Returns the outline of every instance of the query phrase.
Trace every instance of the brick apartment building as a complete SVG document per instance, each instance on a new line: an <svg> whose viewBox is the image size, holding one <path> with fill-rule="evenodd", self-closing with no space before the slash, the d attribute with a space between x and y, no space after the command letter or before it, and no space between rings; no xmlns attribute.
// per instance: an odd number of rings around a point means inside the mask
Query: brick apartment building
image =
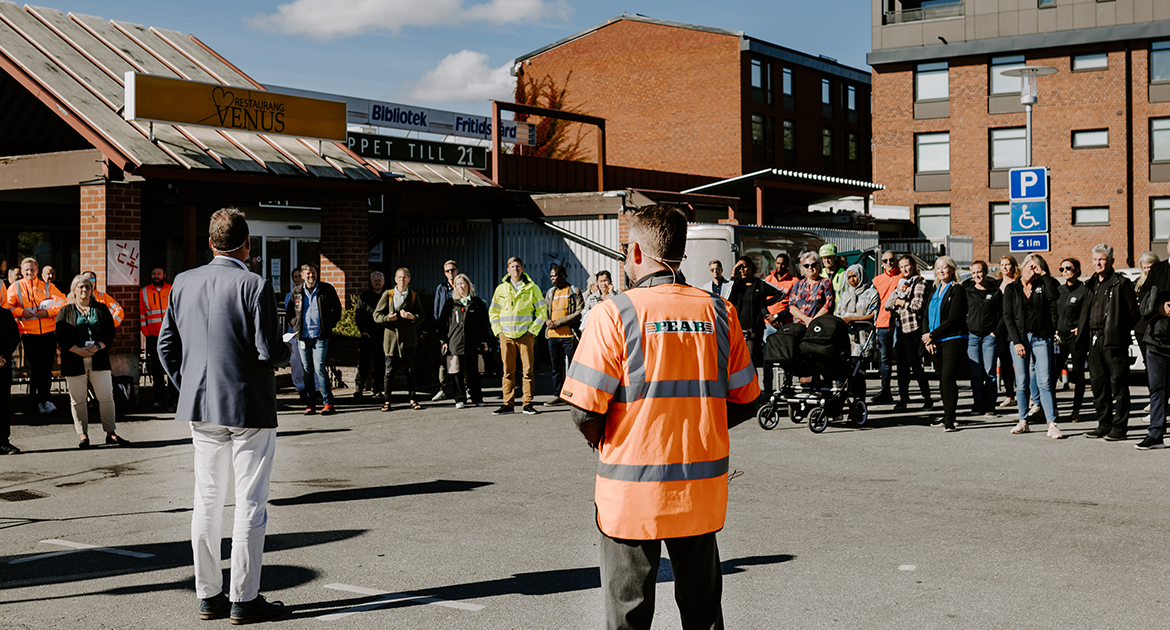
<svg viewBox="0 0 1170 630"><path fill-rule="evenodd" d="M1078 256L1086 270L1091 246L1104 241L1114 246L1118 266L1132 266L1137 256L1150 249L1163 257L1170 230L1170 0L961 0L939 2L872 0L873 48L868 60L873 67L874 178L887 186L875 195L875 203L909 206L922 234L931 237L954 234L974 236L976 257L995 261L1009 250L1010 213L1007 175L1010 168L1025 165L1025 113L1020 101L1020 80L1000 75L1002 70L1025 65L1050 66L1058 73L1039 79L1039 103L1034 107L1032 164L1050 168L1050 264L1066 256Z"/></svg>
<svg viewBox="0 0 1170 630"><path fill-rule="evenodd" d="M855 185L871 181L870 77L867 72L756 39L739 32L624 14L517 58L517 73L539 80L546 77L567 88L569 104L588 114L606 119L606 157L609 164L725 178L731 178L768 169L799 174L768 173L746 196L750 208L760 199L768 211L806 211L810 202L848 195L867 195L874 188ZM836 177L836 182L810 176Z"/></svg>

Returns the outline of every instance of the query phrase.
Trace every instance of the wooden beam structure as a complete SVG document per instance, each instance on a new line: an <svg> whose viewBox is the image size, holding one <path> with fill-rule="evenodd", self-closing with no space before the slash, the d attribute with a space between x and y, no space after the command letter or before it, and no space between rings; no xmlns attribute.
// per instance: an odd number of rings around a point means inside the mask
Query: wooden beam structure
<svg viewBox="0 0 1170 630"><path fill-rule="evenodd" d="M504 111L564 120L596 126L599 132L597 149L598 191L605 191L604 172L606 161L605 130L606 120L603 118L560 110L492 100L492 130L491 134L492 178L493 182L500 186L500 161L501 152L499 132L501 123L500 112Z"/></svg>

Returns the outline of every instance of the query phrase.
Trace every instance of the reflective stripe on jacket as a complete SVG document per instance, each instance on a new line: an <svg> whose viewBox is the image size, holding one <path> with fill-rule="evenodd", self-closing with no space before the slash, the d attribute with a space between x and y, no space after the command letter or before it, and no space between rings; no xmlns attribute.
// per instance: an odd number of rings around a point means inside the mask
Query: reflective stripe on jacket
<svg viewBox="0 0 1170 630"><path fill-rule="evenodd" d="M621 539L648 540L700 535L722 529L726 517L729 444L726 402L750 403L761 393L734 306L722 298L690 286L671 284L668 276L665 284L634 288L594 307L567 375L561 398L586 411L607 414L605 434L601 442L595 492L599 530L608 536Z"/></svg>
<svg viewBox="0 0 1170 630"><path fill-rule="evenodd" d="M148 285L141 290L140 297L140 307L141 329L145 336L158 336L164 316L168 307L172 284L165 283L160 290L152 284Z"/></svg>
<svg viewBox="0 0 1170 630"><path fill-rule="evenodd" d="M4 306L9 309L17 320L21 335L49 334L55 332L55 318L60 309L66 302L66 296L52 284L46 285L41 279L22 279L9 287ZM33 319L24 319L25 310L36 309L47 300L52 300L44 317Z"/></svg>
<svg viewBox="0 0 1170 630"><path fill-rule="evenodd" d="M110 312L115 328L120 326L124 318L124 310L120 303L107 293L101 293L94 289L93 294L94 299L106 306Z"/></svg>
<svg viewBox="0 0 1170 630"><path fill-rule="evenodd" d="M489 309L489 319L493 335L497 337L501 334L514 339L522 337L526 333L538 335L547 317L546 303L537 286L525 272L521 277L525 284L518 292L513 285L508 275L503 278L500 285L495 289Z"/></svg>

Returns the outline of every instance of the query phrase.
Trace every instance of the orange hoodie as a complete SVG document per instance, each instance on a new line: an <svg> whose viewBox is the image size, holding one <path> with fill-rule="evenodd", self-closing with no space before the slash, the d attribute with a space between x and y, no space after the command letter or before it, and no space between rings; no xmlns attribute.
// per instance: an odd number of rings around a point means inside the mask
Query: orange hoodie
<svg viewBox="0 0 1170 630"><path fill-rule="evenodd" d="M877 290L879 294L879 308L875 324L876 328L887 328L891 326L890 321L891 313L885 309L886 300L893 290L897 287L901 274L898 268L895 267L877 276L873 281L873 285Z"/></svg>

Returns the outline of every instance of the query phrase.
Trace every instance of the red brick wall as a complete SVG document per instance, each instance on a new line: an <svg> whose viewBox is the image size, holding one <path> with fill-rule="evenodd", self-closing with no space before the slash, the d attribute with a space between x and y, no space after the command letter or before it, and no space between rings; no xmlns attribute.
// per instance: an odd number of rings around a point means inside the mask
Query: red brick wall
<svg viewBox="0 0 1170 630"><path fill-rule="evenodd" d="M369 262L369 209L366 197L340 197L322 199L320 257L321 280L334 286L343 305L348 306L347 295L359 295L368 286Z"/></svg>
<svg viewBox="0 0 1170 630"><path fill-rule="evenodd" d="M1114 246L1119 267L1149 248L1149 196L1170 195L1170 184L1148 183L1148 118L1152 115L1170 115L1170 104L1149 104L1145 50L1133 52L1134 138L1134 205L1135 251L1130 251L1127 227L1125 50L1109 50L1109 68L1097 71L1071 73L1071 55L1081 52L1102 52L1100 47L1027 54L1027 64L1056 67L1059 73L1040 79L1040 103L1034 108L1033 164L1051 167L1050 214L1052 251L1044 255L1051 264L1066 256L1077 256L1086 267L1091 247L1103 241ZM950 60L950 118L913 120L913 66L907 63L876 68L873 77L874 179L888 188L875 194L875 203L911 206L950 203L952 234L974 236L976 259L990 256L991 204L1008 202L1009 190L988 188L990 161L989 128L1025 126L1025 113L988 115L988 70L985 56ZM914 192L914 134L935 131L950 131L951 186L948 192ZM1109 148L1071 149L1072 130L1109 129ZM1072 226L1074 207L1109 207L1109 226Z"/></svg>
<svg viewBox="0 0 1170 630"><path fill-rule="evenodd" d="M741 78L739 37L627 20L619 20L590 34L525 61L523 73L538 80L550 75L560 88L572 71L568 84L569 102L582 112L607 119L606 151L608 164L666 171L727 177L741 174ZM582 142L594 161L595 135Z"/></svg>
<svg viewBox="0 0 1170 630"><path fill-rule="evenodd" d="M92 270L98 274L98 289L108 293L122 305L125 315L111 348L111 354L132 355L135 365L140 346L138 286L107 286L107 239L141 240L141 191L137 184L97 184L80 186L81 225L80 266L82 271Z"/></svg>

